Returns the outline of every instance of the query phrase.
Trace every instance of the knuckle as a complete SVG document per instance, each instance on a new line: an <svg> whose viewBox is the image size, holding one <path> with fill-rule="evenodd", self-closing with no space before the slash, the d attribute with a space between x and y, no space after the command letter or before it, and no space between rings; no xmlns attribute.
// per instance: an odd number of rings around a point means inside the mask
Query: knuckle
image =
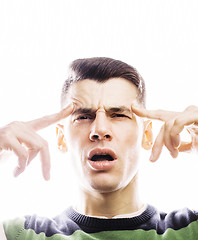
<svg viewBox="0 0 198 240"><path fill-rule="evenodd" d="M24 126L24 122L20 121L14 121L10 123L4 127L3 126L0 130L6 132L11 132L16 129L20 128Z"/></svg>
<svg viewBox="0 0 198 240"><path fill-rule="evenodd" d="M191 105L189 106L184 110L198 110L198 107L194 105Z"/></svg>
<svg viewBox="0 0 198 240"><path fill-rule="evenodd" d="M11 122L9 125L8 123L8 127L12 129L20 128L25 124L23 122L19 121L15 121Z"/></svg>
<svg viewBox="0 0 198 240"><path fill-rule="evenodd" d="M42 150L40 149L44 149L48 148L48 142L46 140L42 139L40 145L39 149Z"/></svg>
<svg viewBox="0 0 198 240"><path fill-rule="evenodd" d="M181 126L182 124L182 120L180 118L176 118L174 121L174 126Z"/></svg>
<svg viewBox="0 0 198 240"><path fill-rule="evenodd" d="M42 144L38 142L36 143L34 143L34 145L32 149L35 151L40 151L41 147L42 149Z"/></svg>
<svg viewBox="0 0 198 240"><path fill-rule="evenodd" d="M167 121L166 121L164 125L165 130L169 130L171 128L172 122L171 120Z"/></svg>
<svg viewBox="0 0 198 240"><path fill-rule="evenodd" d="M6 141L10 138L10 134L11 135L9 131L6 131L4 128L2 131L1 129L0 136L0 140L3 140L4 142L8 142Z"/></svg>
<svg viewBox="0 0 198 240"><path fill-rule="evenodd" d="M13 135L15 132L22 128L24 124L23 122L16 121L9 123L9 124L2 128L1 129L1 133L0 135L9 136Z"/></svg>
<svg viewBox="0 0 198 240"><path fill-rule="evenodd" d="M43 146L43 147L48 148L48 142L47 141L43 139L43 144L42 142Z"/></svg>
<svg viewBox="0 0 198 240"><path fill-rule="evenodd" d="M26 161L28 157L28 154L25 152L21 152L20 155L19 160L20 166L24 166L24 164Z"/></svg>
<svg viewBox="0 0 198 240"><path fill-rule="evenodd" d="M174 138L176 134L174 130L175 129L171 129L170 133L170 137L173 138Z"/></svg>
<svg viewBox="0 0 198 240"><path fill-rule="evenodd" d="M0 143L1 147L2 147L7 150L11 147L8 146L10 145L10 141L13 137L13 136L12 132L6 129L1 129L0 134Z"/></svg>
<svg viewBox="0 0 198 240"><path fill-rule="evenodd" d="M36 135L36 140L31 143L31 146L29 150L32 152L38 152L42 150L43 149L48 147L48 142L42 138L38 135L36 133L35 137Z"/></svg>

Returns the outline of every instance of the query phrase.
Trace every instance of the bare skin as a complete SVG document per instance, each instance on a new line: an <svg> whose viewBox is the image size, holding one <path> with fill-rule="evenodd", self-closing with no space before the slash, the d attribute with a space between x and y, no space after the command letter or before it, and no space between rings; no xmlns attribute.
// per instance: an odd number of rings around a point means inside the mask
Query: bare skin
<svg viewBox="0 0 198 240"><path fill-rule="evenodd" d="M143 125L143 121L132 113L131 108L131 102L136 101L137 95L137 87L124 79L116 78L109 80L102 84L92 80L87 79L72 85L68 93L67 101L75 103L76 109L63 123L65 139L70 152L72 161L80 186L80 201L75 202L75 206L79 212L87 215L112 217L118 214L124 214L138 211L143 205L138 193L138 189L137 178L140 161L139 160L139 153L142 145ZM115 157L115 161L106 161L110 167L94 168L97 163L101 166L105 161L94 162L89 160L89 153L95 151L96 149L114 152Z"/></svg>
<svg viewBox="0 0 198 240"><path fill-rule="evenodd" d="M190 152L193 150L198 150L198 106L190 106L186 108L183 112L174 112L162 110L147 110L134 105L133 104L132 109L134 113L140 117L159 120L165 122L156 138L153 146L151 155L150 160L154 162L158 160L162 150L163 146L166 146L170 153L173 158L176 158L180 152ZM191 136L192 141L188 143L185 142L181 142L180 138L180 134L186 126L188 131Z"/></svg>
<svg viewBox="0 0 198 240"><path fill-rule="evenodd" d="M46 141L39 136L36 132L70 116L74 110L74 105L70 103L70 105L58 113L31 121L27 122L14 122L0 129L0 150L10 150L14 152L18 158L18 165L15 170L15 176L17 176L23 172L28 164L35 158L38 153L40 153L41 159L43 176L45 180L49 180L50 176L50 159L48 145ZM135 105L131 98L131 113L134 113L141 118L156 119L164 122L164 124L155 140L154 144L152 148L151 161L157 161L164 145L170 152L171 156L176 157L178 156L179 152L188 151L194 149L198 150L198 107L194 106L190 106L182 112L173 112L162 110L147 110L139 106ZM116 193L109 194L107 193L99 194L95 192L90 196L90 191L83 190L85 201L86 203L89 197L92 197L92 202L93 206L96 210L94 213L90 211L90 214L101 215L105 215L100 210L102 206L112 206L112 196ZM100 105L96 117L97 120L96 125L93 124L91 137L96 135L96 130L98 131L105 125L100 125L99 119L103 119L108 125L107 131L110 126L107 119L106 110L102 105ZM121 209L120 213L118 208L112 208L107 217L111 217L115 215L135 211L141 207L141 202L137 197L136 206L130 206L130 202L125 203L126 208L120 205ZM132 180L131 184L119 189L119 193L122 193L122 196L128 195L128 191L137 193L136 185ZM187 127L193 141L189 143L184 143L180 141L180 134L185 127ZM89 214L86 206L79 206L80 211L84 212ZM119 198L113 198L117 204L120 202ZM0 233L3 237L3 231L1 226ZM94 203L94 199L101 200ZM91 141L95 140L93 137ZM104 176L108 179L107 175ZM135 174L133 180L135 180ZM73 131L75 132L76 127Z"/></svg>
<svg viewBox="0 0 198 240"><path fill-rule="evenodd" d="M2 159L4 155L3 150L10 150L14 152L18 158L18 164L17 169L19 168L22 170L15 170L15 176L17 176L25 170L26 163L27 159L29 162L33 160L40 151L41 155L41 160L44 179L49 180L50 164L50 159L48 146L46 141L39 136L36 131L40 130L60 121L61 120L68 117L73 112L73 106L70 105L58 113L27 122L13 122L4 127L0 128L0 156ZM162 110L148 110L132 104L132 111L139 117L159 120L165 122L159 133L152 148L152 161L157 161L164 145L170 150L170 153L178 155L178 152L189 151L194 149L198 150L198 107L194 106L190 106L183 111L185 112L173 112ZM179 133L180 134L186 125L192 137L192 142L188 143L180 143ZM40 140L40 146L33 138L35 137ZM22 147L22 143L26 144L26 148ZM25 129L27 129L27 133L22 133ZM28 133L29 130L30 136Z"/></svg>
<svg viewBox="0 0 198 240"><path fill-rule="evenodd" d="M5 152L1 153L2 150L9 150L14 152L18 158L18 165L14 172L14 176L16 177L22 173L26 168L27 165L35 158L38 153L40 153L40 157L42 166L42 170L43 176L45 180L50 180L50 156L47 141L40 137L36 132L68 117L72 112L74 108L74 104L71 104L59 112L54 114L37 119L32 121L26 122L15 122L11 123L4 127L0 129L0 158L4 158L4 153ZM7 239L4 231L2 223L0 223L0 239L5 240Z"/></svg>
<svg viewBox="0 0 198 240"><path fill-rule="evenodd" d="M39 152L42 166L42 170L43 176L45 180L50 180L50 157L48 145L47 141L40 137L36 132L49 126L67 117L72 113L73 109L73 104L70 104L69 106L57 113L34 120L26 122L15 122L11 123L4 127L0 129L0 151L9 150L14 152L18 158L18 166L15 168L14 175L16 177L22 173L25 169L28 164L36 157ZM4 155L0 153L2 159Z"/></svg>
<svg viewBox="0 0 198 240"><path fill-rule="evenodd" d="M78 111L72 116L68 126L65 126L65 133L66 141L70 144L69 149L72 149L72 159L81 184L81 201L75 204L78 211L84 214L112 217L118 214L123 214L137 211L142 205L141 199L138 198L138 190L137 181L133 181L137 179L138 167L138 153L140 150L140 140L136 137L143 134L137 130L142 128L138 121L138 116L142 119L156 119L164 121L164 125L157 138L153 146L151 160L157 160L164 145L170 149L170 137L175 139L182 130L185 125L189 125L198 121L197 108L186 110L182 113L166 111L152 111L141 108L141 104L137 104L136 98L137 94L133 85L123 79L111 80L111 79L103 84L99 84L90 80L85 80L71 87L69 100L75 101ZM87 152L96 147L104 148L110 148L114 150L117 155L117 162L111 170L105 171L94 171L87 163ZM132 110L130 115L119 117L117 112L112 114L109 109L116 106L124 106ZM173 150L172 156L177 151L185 150L186 144L183 143L179 144ZM173 123L174 128L181 130L175 136L172 136L171 127ZM178 121L181 117L182 123ZM115 91L112 96L112 89Z"/></svg>

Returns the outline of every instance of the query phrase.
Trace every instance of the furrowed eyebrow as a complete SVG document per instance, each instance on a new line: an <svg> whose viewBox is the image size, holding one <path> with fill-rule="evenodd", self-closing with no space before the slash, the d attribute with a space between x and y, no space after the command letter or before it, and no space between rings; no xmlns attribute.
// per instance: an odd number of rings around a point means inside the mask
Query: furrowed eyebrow
<svg viewBox="0 0 198 240"><path fill-rule="evenodd" d="M96 112L96 110L89 108L79 108L75 110L72 114L72 115L83 114L95 114Z"/></svg>
<svg viewBox="0 0 198 240"><path fill-rule="evenodd" d="M132 111L128 108L124 106L120 106L122 107L112 107L105 109L106 112L113 113L121 113L132 114ZM83 114L96 114L97 110L96 109L88 108L79 108L75 110L72 114L72 115Z"/></svg>
<svg viewBox="0 0 198 240"><path fill-rule="evenodd" d="M124 106L120 106L122 107L112 107L107 109L107 112L111 112L122 113L126 113L130 114L133 112L131 110Z"/></svg>

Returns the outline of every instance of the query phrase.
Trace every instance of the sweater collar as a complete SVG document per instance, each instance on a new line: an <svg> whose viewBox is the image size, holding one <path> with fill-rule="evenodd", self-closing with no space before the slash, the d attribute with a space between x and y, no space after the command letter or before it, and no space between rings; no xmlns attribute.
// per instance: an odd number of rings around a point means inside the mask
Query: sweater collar
<svg viewBox="0 0 198 240"><path fill-rule="evenodd" d="M94 217L87 216L79 213L73 209L73 207L68 208L66 211L66 215L72 220L78 224L78 225L91 228L95 228L105 230L119 229L126 228L127 230L127 226L130 226L130 229L133 225L135 227L144 223L150 219L156 212L156 210L153 206L149 205L148 204L146 209L143 213L138 216L132 217L130 218L102 219Z"/></svg>

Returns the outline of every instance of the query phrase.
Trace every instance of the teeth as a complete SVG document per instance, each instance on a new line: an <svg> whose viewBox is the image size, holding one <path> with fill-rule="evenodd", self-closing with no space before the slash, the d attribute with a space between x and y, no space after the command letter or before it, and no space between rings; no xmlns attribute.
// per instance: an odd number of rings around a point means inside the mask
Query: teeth
<svg viewBox="0 0 198 240"><path fill-rule="evenodd" d="M108 155L95 155L90 159L93 161L102 161L103 160L111 161L115 160L111 157L113 156L111 156L107 154Z"/></svg>

